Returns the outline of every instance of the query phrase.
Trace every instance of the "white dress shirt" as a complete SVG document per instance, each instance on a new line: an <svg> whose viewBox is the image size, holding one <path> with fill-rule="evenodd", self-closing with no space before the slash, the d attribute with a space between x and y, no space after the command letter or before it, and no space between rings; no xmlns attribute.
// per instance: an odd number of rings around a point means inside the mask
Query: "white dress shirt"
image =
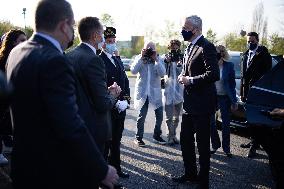
<svg viewBox="0 0 284 189"><path fill-rule="evenodd" d="M61 47L59 42L57 40L50 36L46 34L38 32L35 32L34 35L37 35L42 37L49 41L63 54L63 51Z"/></svg>

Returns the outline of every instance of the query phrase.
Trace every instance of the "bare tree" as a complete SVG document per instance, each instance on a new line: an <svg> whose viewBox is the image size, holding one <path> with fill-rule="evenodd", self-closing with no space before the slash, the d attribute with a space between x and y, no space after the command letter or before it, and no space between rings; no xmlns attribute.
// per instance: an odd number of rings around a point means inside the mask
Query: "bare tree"
<svg viewBox="0 0 284 189"><path fill-rule="evenodd" d="M251 31L257 32L260 36L261 41L262 43L266 43L267 41L267 32L268 34L267 27L268 23L267 21L267 17L264 17L264 7L263 2L260 2L255 8L253 12L253 18L251 27Z"/></svg>

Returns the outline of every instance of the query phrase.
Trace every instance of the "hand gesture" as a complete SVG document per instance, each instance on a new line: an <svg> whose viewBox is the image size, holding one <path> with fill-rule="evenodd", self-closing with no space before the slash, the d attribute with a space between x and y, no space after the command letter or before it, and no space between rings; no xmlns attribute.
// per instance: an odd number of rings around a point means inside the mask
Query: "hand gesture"
<svg viewBox="0 0 284 189"><path fill-rule="evenodd" d="M116 184L118 180L119 176L118 178L117 172L115 168L109 165L108 167L108 171L106 176L102 182L102 184L103 184L109 188L109 189L113 189L114 188L114 184Z"/></svg>

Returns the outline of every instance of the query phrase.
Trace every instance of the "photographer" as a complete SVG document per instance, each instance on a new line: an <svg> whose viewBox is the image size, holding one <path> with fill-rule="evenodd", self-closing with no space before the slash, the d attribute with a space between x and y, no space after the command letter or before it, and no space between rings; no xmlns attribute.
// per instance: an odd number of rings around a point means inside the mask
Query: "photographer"
<svg viewBox="0 0 284 189"><path fill-rule="evenodd" d="M183 90L184 88L182 84L178 83L177 76L181 74L182 68L182 62L183 54L181 54L180 45L181 47L181 42L178 40L171 40L169 45L168 46L169 52L165 57L164 61L166 66L166 74L164 77L164 84L165 89L164 93L165 101L166 121L168 128L168 144L178 144L179 142L176 136L176 129L178 125L179 121L179 116L181 111L183 100Z"/></svg>
<svg viewBox="0 0 284 189"><path fill-rule="evenodd" d="M145 146L145 144L142 139L143 139L144 129L144 124L148 109L149 104L154 108L156 117L156 121L153 138L157 143L162 144L166 143L161 137L162 132L161 130L161 126L163 118L162 95L161 88L161 83L160 78L165 75L165 68L163 63L156 51L155 45L152 41L148 43L145 43L145 45L141 52L141 55L137 56L137 57L131 66L131 72L134 74L138 74L136 80L134 98L134 108L140 110L139 115L137 119L137 130L135 143L139 146Z"/></svg>

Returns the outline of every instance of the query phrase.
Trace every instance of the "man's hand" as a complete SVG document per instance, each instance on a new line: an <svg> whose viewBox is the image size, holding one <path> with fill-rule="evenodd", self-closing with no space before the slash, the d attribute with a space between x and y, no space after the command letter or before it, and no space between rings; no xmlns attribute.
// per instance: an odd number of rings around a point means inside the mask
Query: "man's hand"
<svg viewBox="0 0 284 189"><path fill-rule="evenodd" d="M120 85L119 87L115 81L112 86L111 84L110 88L109 86L108 89L111 95L115 97L116 98L119 96L122 90L121 91Z"/></svg>
<svg viewBox="0 0 284 189"><path fill-rule="evenodd" d="M274 108L276 109L273 109L270 113L270 115L283 118L284 120L284 109Z"/></svg>
<svg viewBox="0 0 284 189"><path fill-rule="evenodd" d="M102 182L102 184L106 185L109 189L113 189L114 188L114 184L116 184L118 180L119 176L118 177L117 172L115 168L109 165L108 171L106 176Z"/></svg>
<svg viewBox="0 0 284 189"><path fill-rule="evenodd" d="M188 85L192 82L190 80L194 78L187 76L179 75L178 78L178 82L185 85Z"/></svg>

